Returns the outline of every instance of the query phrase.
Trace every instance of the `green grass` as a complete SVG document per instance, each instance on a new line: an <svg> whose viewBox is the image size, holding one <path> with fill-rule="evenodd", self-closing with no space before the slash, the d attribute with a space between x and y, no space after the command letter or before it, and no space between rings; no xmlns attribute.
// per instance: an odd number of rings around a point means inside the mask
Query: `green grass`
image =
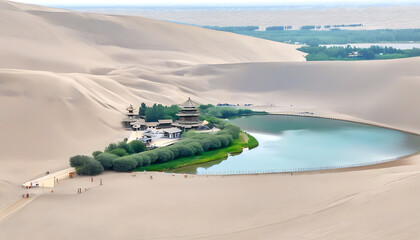
<svg viewBox="0 0 420 240"><path fill-rule="evenodd" d="M242 152L244 147L249 147L249 149L255 148L258 144L258 142L255 138L248 134L248 142L245 142L244 132L240 134L242 135L237 139L235 139L231 145L227 147L213 150L204 152L198 155L187 157L180 158L164 163L158 164L142 167L137 168L133 171L164 171L171 170L192 165L194 165L208 162L227 158L229 153L231 154L240 153Z"/></svg>
<svg viewBox="0 0 420 240"><path fill-rule="evenodd" d="M247 135L249 139L247 145L247 146L250 150L258 146L259 144L259 143L256 138L251 135L247 133L245 134Z"/></svg>

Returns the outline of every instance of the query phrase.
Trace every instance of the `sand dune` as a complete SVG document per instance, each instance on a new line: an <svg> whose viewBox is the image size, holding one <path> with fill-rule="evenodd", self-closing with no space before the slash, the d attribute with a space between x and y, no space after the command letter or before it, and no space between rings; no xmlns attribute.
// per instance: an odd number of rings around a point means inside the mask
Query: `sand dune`
<svg viewBox="0 0 420 240"><path fill-rule="evenodd" d="M47 236L57 239L154 239L333 239L417 239L420 234L418 213L420 196L415 190L419 187L420 174L419 156L398 166L378 169L320 174L279 174L236 176L189 176L153 173L153 180L149 179L150 174L108 173L100 176L103 180L104 185L100 187L96 176L92 184L89 177L79 177L75 179L63 181L55 188L55 192L42 195L0 224L0 239L26 239L29 232L32 239L43 239ZM80 187L89 189L78 196L75 190ZM37 216L35 220L30 216Z"/></svg>
<svg viewBox="0 0 420 240"><path fill-rule="evenodd" d="M79 153L87 153L102 148L113 139L120 139L127 135L121 128L119 121L127 104L138 104L142 101L169 104L181 102L190 95L199 102L266 103L326 110L346 114L408 130L419 131L420 114L414 99L418 99L419 81L418 58L412 59L366 62L303 62L303 54L290 45L221 32L136 17L122 16L110 16L88 13L80 13L4 1L0 1L2 20L0 59L2 63L0 70L0 107L1 111L0 164L7 163L13 171L1 170L5 179L27 180L29 171L38 173L65 166L69 156Z"/></svg>
<svg viewBox="0 0 420 240"><path fill-rule="evenodd" d="M224 92L223 97L227 102L235 103L252 102L270 102L285 106L294 105L291 109L301 107L317 109L325 109L373 121L416 132L420 132L420 113L418 101L412 99L419 99L420 85L420 70L416 67L420 62L420 58L413 58L388 61L327 62L281 63L250 63L203 66L198 70L194 67L185 73L185 81L196 82L200 79L206 79L210 87L204 95L210 96L216 92Z"/></svg>
<svg viewBox="0 0 420 240"><path fill-rule="evenodd" d="M81 13L4 1L0 1L0 14L3 18L0 22L0 80L1 84L0 95L1 123L0 162L15 165L16 172L5 170L1 175L5 177L16 177L19 170L28 178L26 170L40 172L66 164L68 156L80 152L88 153L94 148L101 149L111 139L121 139L125 133L121 132L120 120L127 104L138 104L142 101L171 104L180 102L192 93L182 83L174 84L170 76L166 77L168 70L200 64L279 61L304 61L303 53L295 50L296 46L275 43L269 41L182 25L135 17ZM22 168L22 160L28 164L39 162L43 163Z"/></svg>
<svg viewBox="0 0 420 240"><path fill-rule="evenodd" d="M306 108L344 114L420 133L420 111L418 107L420 87L420 58L367 62L304 62L303 54L293 46L243 36L136 17L99 15L0 1L0 141L0 179L8 181L0 184L0 208L18 197L20 192L16 186L45 172L67 167L69 156L76 154L88 154L128 135L120 126L125 106L142 102L179 103L189 96L202 103L267 103L300 109ZM104 174L104 188L95 187L82 195L74 195L78 187L93 187L98 185L80 177L63 182L56 190L56 194L43 195L0 223L0 239L21 239L26 238L43 239L48 236L58 239L73 239L76 231L80 239L137 239L141 238L216 239L355 239L412 239L420 235L415 227L420 221L415 215L418 197L413 190L417 188L418 156L407 161L411 165L375 170L290 177L281 175L227 177L184 177L159 174L153 182L143 176L133 177L128 174ZM395 224L396 219L405 219L403 224ZM408 199L405 203L398 200L397 196Z"/></svg>

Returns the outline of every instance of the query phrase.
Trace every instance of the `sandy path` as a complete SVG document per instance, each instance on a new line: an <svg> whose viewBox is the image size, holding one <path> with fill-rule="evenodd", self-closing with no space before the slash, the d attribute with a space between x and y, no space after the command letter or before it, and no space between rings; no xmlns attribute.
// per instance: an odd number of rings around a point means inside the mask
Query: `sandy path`
<svg viewBox="0 0 420 240"><path fill-rule="evenodd" d="M30 202L36 198L34 197L29 197L31 198L20 199L17 201L13 203L4 209L0 210L0 222L2 221L15 212L21 209Z"/></svg>

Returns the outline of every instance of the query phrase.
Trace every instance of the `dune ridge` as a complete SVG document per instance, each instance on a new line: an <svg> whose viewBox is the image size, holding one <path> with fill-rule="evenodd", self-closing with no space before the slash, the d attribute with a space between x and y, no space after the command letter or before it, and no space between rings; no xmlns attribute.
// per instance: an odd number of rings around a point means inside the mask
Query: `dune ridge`
<svg viewBox="0 0 420 240"><path fill-rule="evenodd" d="M119 125L127 104L152 103L175 104L190 97L201 103L229 102L234 103L277 104L281 110L298 111L302 109L357 118L389 125L397 128L420 132L420 111L418 107L420 87L420 58L365 62L304 62L303 54L294 46L188 26L136 17L80 13L0 0L0 119L0 215L27 190L19 187L23 182L67 166L69 155L88 154L128 135ZM420 165L418 155L400 161L385 168L325 173L252 175L248 176L189 176L155 173L152 181L147 173L103 173L104 186L99 186L98 178L82 177L61 181L54 190L34 189L31 193L34 200L20 210L6 216L0 223L0 239L42 239L46 237L59 239L268 239L415 239L419 237L418 196ZM76 194L77 188L83 188L83 194ZM277 111L276 107L267 110Z"/></svg>
<svg viewBox="0 0 420 240"><path fill-rule="evenodd" d="M127 104L137 105L141 102L170 104L179 103L189 96L203 103L216 103L220 102L291 105L296 107L328 110L413 131L419 131L420 114L413 99L418 99L419 81L418 58L398 60L367 62L304 62L303 53L296 51L296 46L222 32L137 17L104 15L89 13L82 13L5 1L0 1L1 26L0 39L0 85L0 98L1 120L0 131L4 133L1 138L0 162L15 166L16 171L6 171L1 175L18 179L17 169L25 176L35 167L36 172L65 165L69 156L79 153L87 154L101 148L112 139L122 139L127 133L121 130L120 121ZM20 166L22 162L29 164L27 169Z"/></svg>

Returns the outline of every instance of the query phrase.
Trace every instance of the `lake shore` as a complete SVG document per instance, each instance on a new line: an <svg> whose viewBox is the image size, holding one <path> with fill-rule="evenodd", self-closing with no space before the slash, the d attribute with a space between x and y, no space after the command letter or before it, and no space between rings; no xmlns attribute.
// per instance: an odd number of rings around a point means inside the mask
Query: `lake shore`
<svg viewBox="0 0 420 240"><path fill-rule="evenodd" d="M258 141L253 137L243 132L240 135L239 139L235 139L231 145L227 147L222 148L204 152L195 156L179 158L165 163L156 164L144 167L140 167L134 170L137 172L146 171L161 171L182 172L182 169L201 164L208 163L225 159L230 155L242 153L244 147L245 148L251 146L250 149L258 146Z"/></svg>

